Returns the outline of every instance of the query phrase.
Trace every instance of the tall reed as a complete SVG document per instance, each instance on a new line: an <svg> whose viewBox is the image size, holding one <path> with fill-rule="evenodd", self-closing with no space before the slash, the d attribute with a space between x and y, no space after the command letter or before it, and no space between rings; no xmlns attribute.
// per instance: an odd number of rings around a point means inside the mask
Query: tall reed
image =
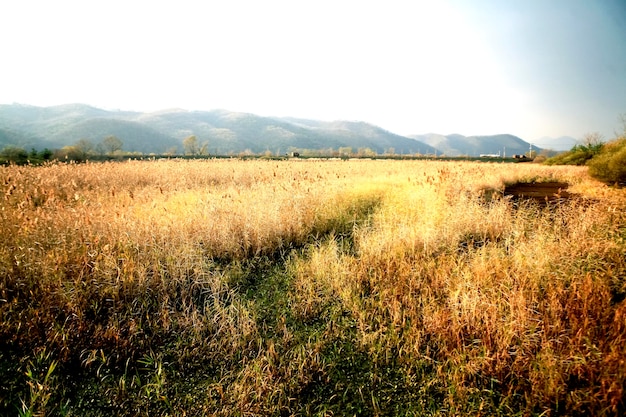
<svg viewBox="0 0 626 417"><path fill-rule="evenodd" d="M0 377L7 382L0 390L2 412L21 407L22 412L135 415L340 414L618 414L624 410L626 325L625 195L623 190L607 187L588 178L585 168L511 164L422 161L305 161L172 161L0 167ZM564 181L578 197L543 208L533 203L514 203L501 195L505 185L521 181Z"/></svg>

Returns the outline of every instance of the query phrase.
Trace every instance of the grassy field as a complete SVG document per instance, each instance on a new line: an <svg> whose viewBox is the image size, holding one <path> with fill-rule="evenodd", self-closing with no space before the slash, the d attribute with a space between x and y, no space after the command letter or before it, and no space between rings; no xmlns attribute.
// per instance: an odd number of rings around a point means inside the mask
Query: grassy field
<svg viewBox="0 0 626 417"><path fill-rule="evenodd" d="M626 412L626 190L608 187L589 178L585 168L493 163L417 161L270 161L254 160L164 161L0 167L0 415L140 416L273 415L616 415ZM534 181L566 181L577 198L544 206L499 197L507 184Z"/></svg>

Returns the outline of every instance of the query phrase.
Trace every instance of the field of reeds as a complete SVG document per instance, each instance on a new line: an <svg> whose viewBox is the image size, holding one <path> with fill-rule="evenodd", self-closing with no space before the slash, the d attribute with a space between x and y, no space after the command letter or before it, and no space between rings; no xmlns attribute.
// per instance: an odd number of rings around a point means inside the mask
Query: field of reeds
<svg viewBox="0 0 626 417"><path fill-rule="evenodd" d="M31 416L378 415L619 415L626 412L626 192L589 179L586 168L494 163L418 161L213 160L203 161L164 160L0 167L0 414ZM571 197L544 205L502 196L508 183L555 181L568 183Z"/></svg>

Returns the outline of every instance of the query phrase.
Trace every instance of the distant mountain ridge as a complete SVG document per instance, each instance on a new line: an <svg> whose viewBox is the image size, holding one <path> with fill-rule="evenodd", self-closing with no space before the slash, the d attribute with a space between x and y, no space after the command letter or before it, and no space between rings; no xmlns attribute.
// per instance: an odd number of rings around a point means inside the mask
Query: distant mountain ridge
<svg viewBox="0 0 626 417"><path fill-rule="evenodd" d="M564 151L572 149L575 146L580 143L578 140L570 136L562 136L555 138L547 137L543 137L536 140L533 143L540 147L547 149L551 149L555 151Z"/></svg>
<svg viewBox="0 0 626 417"><path fill-rule="evenodd" d="M430 133L432 134L412 135L408 136L437 148L444 155L453 157L464 156L476 157L485 154L505 156L510 157L521 154L527 154L531 149L531 145L533 151L540 151L541 148L534 146L518 137L513 135L507 134L476 136L466 136L458 134L443 135Z"/></svg>
<svg viewBox="0 0 626 417"><path fill-rule="evenodd" d="M347 121L324 121L287 117L264 117L252 114L223 110L201 111L191 111L180 109L169 109L148 113L114 110L106 110L83 104L71 104L48 107L13 104L0 106L0 148L10 145L53 149L74 144L83 138L98 144L105 136L113 135L122 140L124 151L147 153L183 152L183 139L194 134L200 143L206 143L209 154L236 154L242 152L283 154L292 150L322 150L351 148L354 153L365 148L379 154L390 152L397 154L433 154L453 156L495 153L505 145L509 154L522 153L528 150L529 144L512 135L481 136L465 137L461 135L422 135L402 136L365 122Z"/></svg>

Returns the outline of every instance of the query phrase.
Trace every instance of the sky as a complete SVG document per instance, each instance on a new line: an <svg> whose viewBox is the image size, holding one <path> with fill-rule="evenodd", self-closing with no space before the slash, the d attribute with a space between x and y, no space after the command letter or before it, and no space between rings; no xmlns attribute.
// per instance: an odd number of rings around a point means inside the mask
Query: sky
<svg viewBox="0 0 626 417"><path fill-rule="evenodd" d="M176 1L112 0L22 0L4 2L0 7L0 104L19 103L40 106L81 103L108 109L155 111L171 108L194 110L223 109L266 116L365 121L402 135L430 133L476 135L511 133L529 142L545 137L571 136L578 139L588 132L599 132L609 140L624 129L620 117L626 113L626 0L397 0L373 1L331 0L302 1L262 0Z"/></svg>

